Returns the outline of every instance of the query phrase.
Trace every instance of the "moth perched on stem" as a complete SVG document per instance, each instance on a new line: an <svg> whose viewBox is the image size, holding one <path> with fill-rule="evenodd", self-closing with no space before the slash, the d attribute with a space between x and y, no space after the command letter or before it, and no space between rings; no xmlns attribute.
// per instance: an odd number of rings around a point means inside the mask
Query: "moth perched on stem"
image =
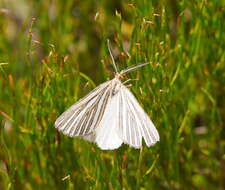
<svg viewBox="0 0 225 190"><path fill-rule="evenodd" d="M73 105L60 116L55 122L55 127L64 134L73 137L80 137L92 142L96 142L99 147L104 150L111 149L115 149L119 147L124 143L136 148L142 148L142 139L143 137L147 146L153 146L159 139L159 135L157 130L148 116L139 104L134 96L124 84L120 80L123 75L148 64L147 62L121 71L119 73L110 49L109 41L107 41L109 51L115 71L115 77L111 80L105 82L94 89L90 93Z"/></svg>

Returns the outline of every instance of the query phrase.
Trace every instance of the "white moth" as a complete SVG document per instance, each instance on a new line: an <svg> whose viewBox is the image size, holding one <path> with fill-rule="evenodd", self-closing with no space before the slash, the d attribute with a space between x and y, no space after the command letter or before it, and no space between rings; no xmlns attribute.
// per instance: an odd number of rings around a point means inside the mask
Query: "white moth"
<svg viewBox="0 0 225 190"><path fill-rule="evenodd" d="M112 59L113 65L116 72L115 78L100 85L90 92L90 93L73 105L60 116L55 122L55 127L64 134L73 137L80 137L89 141L97 143L100 148L105 150L110 149L115 149L119 147L124 143L136 148L142 148L142 139L143 137L147 146L153 146L159 139L159 135L157 130L148 116L139 104L134 96L124 84L119 79L126 73L148 64L148 63L141 64L118 72L116 65L109 48L110 55ZM109 41L107 46L109 47Z"/></svg>

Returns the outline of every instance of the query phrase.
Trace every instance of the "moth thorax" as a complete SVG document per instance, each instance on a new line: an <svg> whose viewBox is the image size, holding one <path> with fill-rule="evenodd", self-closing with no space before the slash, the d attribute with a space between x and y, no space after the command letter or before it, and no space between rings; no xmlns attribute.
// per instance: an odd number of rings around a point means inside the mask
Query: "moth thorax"
<svg viewBox="0 0 225 190"><path fill-rule="evenodd" d="M119 80L123 78L125 76L121 75L123 74L117 73L116 72L115 77L118 81Z"/></svg>
<svg viewBox="0 0 225 190"><path fill-rule="evenodd" d="M115 85L112 91L112 95L113 95L117 94L121 87L121 82L117 79L115 79Z"/></svg>

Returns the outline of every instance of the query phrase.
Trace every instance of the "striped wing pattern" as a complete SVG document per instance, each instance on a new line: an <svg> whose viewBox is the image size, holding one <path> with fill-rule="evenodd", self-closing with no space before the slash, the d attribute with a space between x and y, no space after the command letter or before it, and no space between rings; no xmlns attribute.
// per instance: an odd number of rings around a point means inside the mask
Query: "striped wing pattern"
<svg viewBox="0 0 225 190"><path fill-rule="evenodd" d="M100 85L90 92L90 93L73 105L58 118L55 123L55 127L60 131L66 135L71 136L84 136L89 134L93 132L94 130L98 125L101 120L105 110L108 101L110 101L112 92L115 87L115 83L111 80L104 83Z"/></svg>
<svg viewBox="0 0 225 190"><path fill-rule="evenodd" d="M147 146L151 146L155 144L159 139L159 135L154 125L148 116L139 104L133 94L123 85L122 86L120 92L119 90L118 102L119 110L118 108L119 114L119 127L120 131L119 133L124 143L128 144L133 147L136 148L140 148L142 145L142 139L143 137L145 141Z"/></svg>

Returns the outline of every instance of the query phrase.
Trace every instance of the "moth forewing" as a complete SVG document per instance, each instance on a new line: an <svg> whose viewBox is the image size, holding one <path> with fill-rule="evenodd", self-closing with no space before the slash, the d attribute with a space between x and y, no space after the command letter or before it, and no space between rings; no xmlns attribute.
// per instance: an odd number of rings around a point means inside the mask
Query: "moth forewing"
<svg viewBox="0 0 225 190"><path fill-rule="evenodd" d="M154 125L151 124L151 120L149 119L147 115L138 103L136 99L130 91L123 84L121 88L121 89L118 94L119 94L119 107L120 105L119 114L119 127L120 131L119 133L125 144L126 143L135 148L140 148L142 145L142 139L143 137L145 141L148 146L155 144L155 142L159 140L158 137L158 133L154 126ZM151 137L154 136L155 134L155 137Z"/></svg>
<svg viewBox="0 0 225 190"><path fill-rule="evenodd" d="M87 95L69 108L63 113L61 115L56 121L55 123L55 127L66 135L71 136L82 136L90 134L95 128L101 118L100 116L104 113L105 103L106 105L108 101L110 97L109 97L111 85L111 81L108 81L100 85L93 90ZM89 117L86 116L88 115Z"/></svg>

